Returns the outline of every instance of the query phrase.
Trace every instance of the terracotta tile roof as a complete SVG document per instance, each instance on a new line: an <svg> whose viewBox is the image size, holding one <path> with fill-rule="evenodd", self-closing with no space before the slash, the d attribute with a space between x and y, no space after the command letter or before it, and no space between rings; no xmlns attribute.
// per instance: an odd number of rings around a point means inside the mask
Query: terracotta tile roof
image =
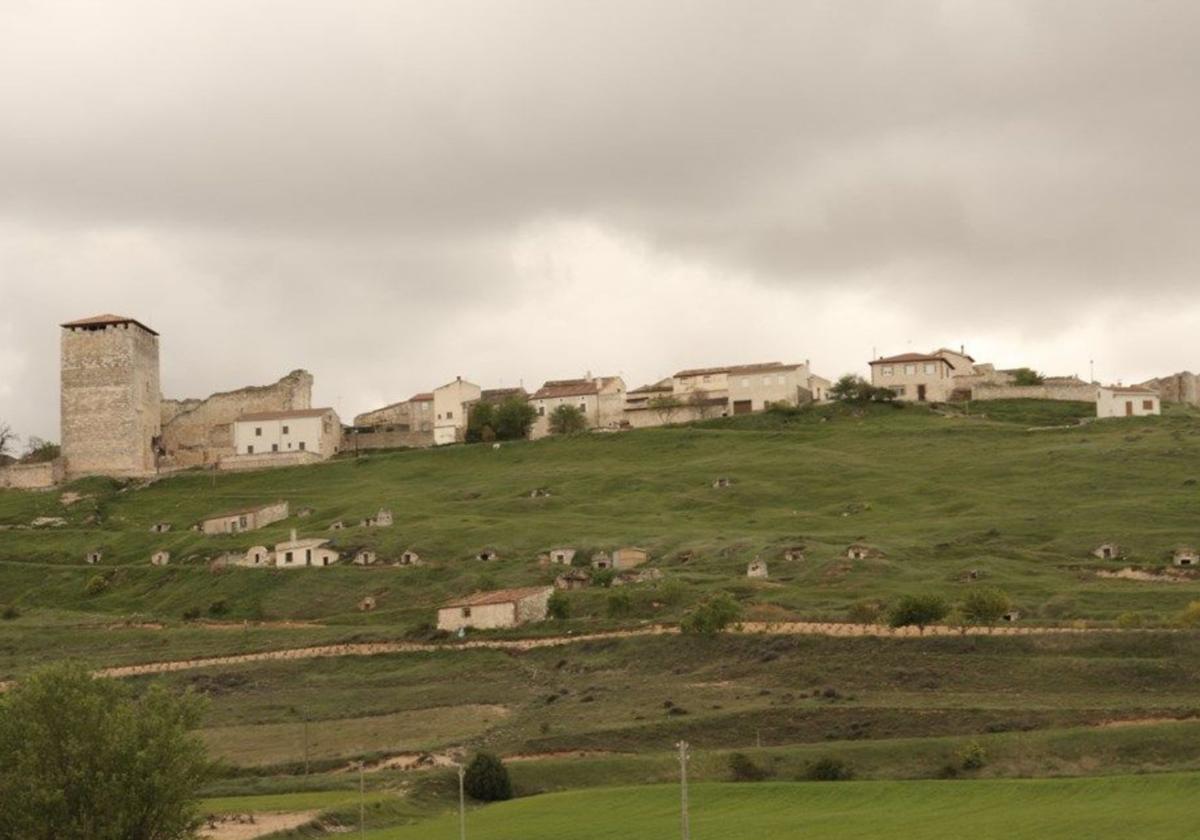
<svg viewBox="0 0 1200 840"><path fill-rule="evenodd" d="M159 335L156 331L133 318L112 314L103 314L60 324L64 328L94 326L115 325L131 323L154 335Z"/></svg>
<svg viewBox="0 0 1200 840"><path fill-rule="evenodd" d="M585 379L565 380L548 381L533 395L533 399L556 398L578 396L597 395L601 388L600 381Z"/></svg>
<svg viewBox="0 0 1200 840"><path fill-rule="evenodd" d="M280 411L255 412L241 415L237 421L259 421L294 418L319 417L334 410L331 407L302 409Z"/></svg>
<svg viewBox="0 0 1200 840"><path fill-rule="evenodd" d="M513 397L524 398L528 398L528 392L522 387L512 387L508 388L486 389L482 390L480 400L484 402L499 402Z"/></svg>
<svg viewBox="0 0 1200 840"><path fill-rule="evenodd" d="M444 608L493 605L514 602L531 596L543 594L553 587L540 586L536 587L515 588L475 593L466 597L445 603Z"/></svg>

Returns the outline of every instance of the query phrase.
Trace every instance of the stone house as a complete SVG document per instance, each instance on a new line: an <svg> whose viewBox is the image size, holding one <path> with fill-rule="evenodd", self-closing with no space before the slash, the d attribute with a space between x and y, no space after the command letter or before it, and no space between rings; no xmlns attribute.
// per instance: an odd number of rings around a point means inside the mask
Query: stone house
<svg viewBox="0 0 1200 840"><path fill-rule="evenodd" d="M746 575L750 578L768 578L768 565L766 561L761 558L756 558L748 564Z"/></svg>
<svg viewBox="0 0 1200 840"><path fill-rule="evenodd" d="M336 563L340 557L339 553L328 546L328 540L319 538L299 539L293 529L290 540L275 545L275 567L280 568L324 567Z"/></svg>
<svg viewBox="0 0 1200 840"><path fill-rule="evenodd" d="M406 566L412 566L419 565L423 562L420 556L414 549L407 549L399 556L399 565Z"/></svg>
<svg viewBox="0 0 1200 840"><path fill-rule="evenodd" d="M892 390L898 400L918 402L947 402L955 390L963 385L957 378L975 376L976 361L963 351L957 352L943 348L931 353L908 353L887 357L881 357L870 362L872 385Z"/></svg>
<svg viewBox="0 0 1200 840"><path fill-rule="evenodd" d="M796 406L812 401L814 397L810 390L811 375L807 363L790 364L770 363L729 367L726 377L729 409L730 414L747 414L762 411L774 404Z"/></svg>
<svg viewBox="0 0 1200 840"><path fill-rule="evenodd" d="M373 611L376 607L376 600L374 596L366 596L361 599L358 605L358 609L361 611Z"/></svg>
<svg viewBox="0 0 1200 840"><path fill-rule="evenodd" d="M612 554L612 567L617 570L631 569L645 563L649 560L649 554L645 549L634 547L623 547L615 550Z"/></svg>
<svg viewBox="0 0 1200 840"><path fill-rule="evenodd" d="M788 562L799 561L804 561L806 548L802 545L789 547L783 551L783 559Z"/></svg>
<svg viewBox="0 0 1200 840"><path fill-rule="evenodd" d="M344 524L341 520L337 520L328 525L328 530L333 531L339 531L346 529Z"/></svg>
<svg viewBox="0 0 1200 840"><path fill-rule="evenodd" d="M307 460L324 460L332 457L340 451L342 442L342 427L336 412L328 407L249 413L240 416L234 423L235 455L231 458L222 458L222 468L272 466L272 457L289 455L294 457L278 460L279 464L303 463Z"/></svg>
<svg viewBox="0 0 1200 840"><path fill-rule="evenodd" d="M884 553L876 547L860 542L856 542L847 547L846 552L846 558L853 560L875 559L884 557Z"/></svg>
<svg viewBox="0 0 1200 840"><path fill-rule="evenodd" d="M1096 399L1097 418L1155 416L1161 414L1161 402L1159 394L1147 388L1112 386L1098 389Z"/></svg>
<svg viewBox="0 0 1200 840"><path fill-rule="evenodd" d="M85 556L85 562L89 565L96 565L102 562L103 554L100 550L96 550L87 553Z"/></svg>
<svg viewBox="0 0 1200 840"><path fill-rule="evenodd" d="M576 590L585 588L589 586L591 582L591 576L585 571L581 569L570 569L556 577L554 585L556 589L565 590Z"/></svg>
<svg viewBox="0 0 1200 840"><path fill-rule="evenodd" d="M1091 552L1093 556L1104 560L1121 558L1125 554L1118 544L1107 542L1098 546Z"/></svg>
<svg viewBox="0 0 1200 840"><path fill-rule="evenodd" d="M352 565L365 566L374 565L378 562L376 552L365 549L361 549L354 553L352 560Z"/></svg>
<svg viewBox="0 0 1200 840"><path fill-rule="evenodd" d="M161 550L155 552L151 555L150 562L152 566L165 566L169 564L171 556L169 551Z"/></svg>
<svg viewBox="0 0 1200 840"><path fill-rule="evenodd" d="M355 428L393 428L407 431L432 433L434 426L434 392L427 392L414 395L406 400L354 416L354 424Z"/></svg>
<svg viewBox="0 0 1200 840"><path fill-rule="evenodd" d="M476 593L447 603L438 612L438 629L452 632L467 628L480 629L511 628L527 623L541 621L546 618L549 600L555 589L550 586L540 587L518 588Z"/></svg>
<svg viewBox="0 0 1200 840"><path fill-rule="evenodd" d="M549 561L554 564L567 565L571 565L577 552L572 548L557 548L549 550Z"/></svg>
<svg viewBox="0 0 1200 840"><path fill-rule="evenodd" d="M272 503L248 507L205 518L201 522L201 531L207 535L228 534L258 529L287 518L289 514L288 501L278 501Z"/></svg>
<svg viewBox="0 0 1200 840"><path fill-rule="evenodd" d="M591 567L597 570L609 570L613 568L613 559L608 553L600 551L592 555L591 560Z"/></svg>
<svg viewBox="0 0 1200 840"><path fill-rule="evenodd" d="M464 441L467 428L470 405L481 399L482 391L479 386L463 380L461 376L453 381L433 390L434 433L434 446L450 444Z"/></svg>
<svg viewBox="0 0 1200 840"><path fill-rule="evenodd" d="M1172 557L1173 565L1181 567L1187 567L1200 565L1200 555L1195 548L1189 547L1179 547L1174 550Z"/></svg>
<svg viewBox="0 0 1200 840"><path fill-rule="evenodd" d="M562 405L572 405L581 410L588 429L617 429L623 425L625 382L619 377L594 377L589 374L581 379L546 381L541 388L532 395L530 403L537 413L531 433L533 440L550 435L550 417L556 408Z"/></svg>

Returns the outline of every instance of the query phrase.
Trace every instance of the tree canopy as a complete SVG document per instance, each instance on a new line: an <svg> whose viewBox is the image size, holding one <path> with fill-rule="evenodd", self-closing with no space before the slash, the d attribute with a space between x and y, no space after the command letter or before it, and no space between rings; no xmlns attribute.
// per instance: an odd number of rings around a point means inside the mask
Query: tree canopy
<svg viewBox="0 0 1200 840"><path fill-rule="evenodd" d="M197 695L174 695L155 685L138 696L123 682L94 678L79 665L52 665L33 673L0 699L0 840L181 840L192 837L198 824L196 790L211 771L202 742L192 731L199 725L202 705Z"/></svg>
<svg viewBox="0 0 1200 840"><path fill-rule="evenodd" d="M550 413L549 420L550 431L555 434L572 434L587 431L587 421L582 410L573 405L562 404L558 406Z"/></svg>
<svg viewBox="0 0 1200 840"><path fill-rule="evenodd" d="M889 613L889 623L891 627L917 626L923 633L925 627L944 618L949 613L949 606L940 596L930 595L907 595L900 599Z"/></svg>
<svg viewBox="0 0 1200 840"><path fill-rule="evenodd" d="M962 611L963 617L971 623L990 626L994 624L1008 612L1011 606L1009 597L999 589L987 587L974 588L968 593L963 602Z"/></svg>
<svg viewBox="0 0 1200 840"><path fill-rule="evenodd" d="M504 801L512 798L512 787L507 769L498 757L490 753L479 752L465 769L464 784L465 792L474 799L483 802Z"/></svg>

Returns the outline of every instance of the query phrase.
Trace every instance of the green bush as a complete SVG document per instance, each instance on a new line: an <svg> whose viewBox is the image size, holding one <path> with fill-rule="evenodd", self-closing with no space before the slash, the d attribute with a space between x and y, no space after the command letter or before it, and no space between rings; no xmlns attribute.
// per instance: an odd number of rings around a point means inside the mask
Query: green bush
<svg viewBox="0 0 1200 840"><path fill-rule="evenodd" d="M609 593L606 603L606 613L609 618L618 618L625 617L631 614L633 610L633 602L629 593L620 590Z"/></svg>
<svg viewBox="0 0 1200 840"><path fill-rule="evenodd" d="M558 435L566 435L579 433L587 430L587 420L583 412L577 406L564 404L556 407L549 415L549 428L552 433Z"/></svg>
<svg viewBox="0 0 1200 840"><path fill-rule="evenodd" d="M976 741L970 741L965 744L958 750L957 755L959 766L965 770L976 770L985 766L986 762L986 752L982 744Z"/></svg>
<svg viewBox="0 0 1200 840"><path fill-rule="evenodd" d="M1010 598L1001 590L991 587L980 587L971 590L964 600L961 611L965 619L972 624L991 626L1001 619L1011 608Z"/></svg>
<svg viewBox="0 0 1200 840"><path fill-rule="evenodd" d="M743 753L737 752L729 755L728 762L731 778L734 782L754 782L766 779L769 774L765 769L755 764L751 758Z"/></svg>
<svg viewBox="0 0 1200 840"><path fill-rule="evenodd" d="M485 802L504 801L512 798L512 788L508 772L500 759L491 753L481 752L476 755L466 769L464 779L464 788L467 794L477 801Z"/></svg>
<svg viewBox="0 0 1200 840"><path fill-rule="evenodd" d="M684 633L703 635L716 635L738 620L741 614L741 607L730 595L721 593L707 599L691 611L681 622L681 628Z"/></svg>
<svg viewBox="0 0 1200 840"><path fill-rule="evenodd" d="M21 614L18 608L12 605L6 605L0 615L3 620L13 620L19 618Z"/></svg>
<svg viewBox="0 0 1200 840"><path fill-rule="evenodd" d="M826 756L817 760L806 769L805 778L811 781L844 781L852 779L854 775L852 768L844 761L835 757Z"/></svg>
<svg viewBox="0 0 1200 840"><path fill-rule="evenodd" d="M949 606L940 596L930 595L906 595L890 610L888 620L891 627L917 626L922 633L925 627L945 617L949 611Z"/></svg>
<svg viewBox="0 0 1200 840"><path fill-rule="evenodd" d="M547 612L550 617L559 620L564 620L570 618L570 602L564 592L556 591L551 595L547 604Z"/></svg>
<svg viewBox="0 0 1200 840"><path fill-rule="evenodd" d="M93 596L101 594L109 588L110 583L107 577L101 574L97 574L90 578L85 586L85 594L88 596Z"/></svg>
<svg viewBox="0 0 1200 840"><path fill-rule="evenodd" d="M861 600L850 606L847 615L851 622L859 624L874 624L878 622L884 610L882 603L877 600Z"/></svg>

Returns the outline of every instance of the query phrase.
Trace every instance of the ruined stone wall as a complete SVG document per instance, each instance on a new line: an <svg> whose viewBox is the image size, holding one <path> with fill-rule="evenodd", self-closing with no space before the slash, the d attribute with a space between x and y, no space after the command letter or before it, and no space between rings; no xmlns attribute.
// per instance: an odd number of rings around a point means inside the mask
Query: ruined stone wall
<svg viewBox="0 0 1200 840"><path fill-rule="evenodd" d="M161 405L158 337L135 324L123 323L92 327L66 327L61 334L61 404L62 450L67 475L150 476L157 470L153 443L161 430Z"/></svg>
<svg viewBox="0 0 1200 840"><path fill-rule="evenodd" d="M218 468L223 471L245 471L308 465L322 462L324 460L318 453L305 451L291 451L293 452L229 455L220 458Z"/></svg>
<svg viewBox="0 0 1200 840"><path fill-rule="evenodd" d="M0 467L0 488L25 489L44 489L52 487L61 482L64 477L64 465L62 459L56 459L52 461L27 464L14 464L4 467Z"/></svg>
<svg viewBox="0 0 1200 840"><path fill-rule="evenodd" d="M980 385L971 388L971 399L981 401L1007 399L1035 399L1061 401L1072 401L1095 402L1098 390L1095 385L1084 384L1080 385L1050 385L1028 386Z"/></svg>
<svg viewBox="0 0 1200 840"><path fill-rule="evenodd" d="M381 428L357 429L348 432L342 437L341 452L351 452L376 449L406 448L421 448L430 447L434 444L433 431L419 431L408 429L391 429L382 426Z"/></svg>
<svg viewBox="0 0 1200 840"><path fill-rule="evenodd" d="M206 399L164 400L162 404L162 447L164 454L161 460L164 468L173 469L218 463L223 457L235 455L233 422L244 413L271 411L280 411L311 408L312 375L305 371L295 370L272 385L248 387L233 391L214 394Z"/></svg>
<svg viewBox="0 0 1200 840"><path fill-rule="evenodd" d="M1141 386L1157 391L1160 395L1163 402L1193 405L1200 405L1200 377L1188 371L1184 371L1169 376L1153 379L1141 384Z"/></svg>

